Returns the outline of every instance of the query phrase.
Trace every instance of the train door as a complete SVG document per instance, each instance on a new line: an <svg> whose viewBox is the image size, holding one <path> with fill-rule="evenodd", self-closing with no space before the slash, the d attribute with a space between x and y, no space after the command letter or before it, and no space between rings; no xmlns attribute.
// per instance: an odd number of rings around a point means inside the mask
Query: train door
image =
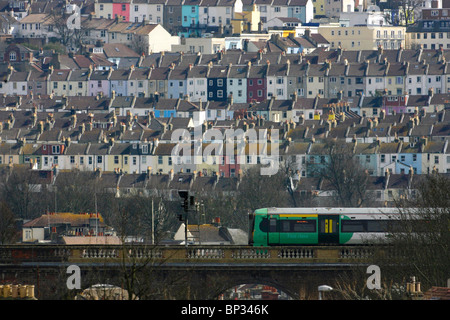
<svg viewBox="0 0 450 320"><path fill-rule="evenodd" d="M268 240L268 244L271 245L279 245L280 243L280 235L278 227L278 219L274 217L270 217L272 218L269 218L269 225Z"/></svg>
<svg viewBox="0 0 450 320"><path fill-rule="evenodd" d="M339 215L319 215L318 220L319 225L318 242L320 244L339 244Z"/></svg>

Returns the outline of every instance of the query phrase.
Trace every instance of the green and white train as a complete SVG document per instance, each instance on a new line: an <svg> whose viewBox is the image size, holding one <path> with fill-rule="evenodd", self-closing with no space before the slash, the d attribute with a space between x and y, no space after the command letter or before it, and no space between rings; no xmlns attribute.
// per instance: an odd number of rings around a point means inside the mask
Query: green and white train
<svg viewBox="0 0 450 320"><path fill-rule="evenodd" d="M320 245L333 245L343 244L347 245L364 244L372 240L385 238L391 230L396 229L396 224L400 222L400 214L398 208L261 208L249 215L249 244L253 246L271 246Z"/></svg>

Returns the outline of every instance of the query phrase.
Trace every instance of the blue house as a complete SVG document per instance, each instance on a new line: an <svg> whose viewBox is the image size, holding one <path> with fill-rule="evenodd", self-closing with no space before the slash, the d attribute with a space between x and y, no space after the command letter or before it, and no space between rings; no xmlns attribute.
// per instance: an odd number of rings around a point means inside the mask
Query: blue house
<svg viewBox="0 0 450 320"><path fill-rule="evenodd" d="M110 79L110 92L114 91L116 96L128 96L128 81L132 71L129 69L117 69L112 72L109 79Z"/></svg>
<svg viewBox="0 0 450 320"><path fill-rule="evenodd" d="M184 0L182 7L182 27L187 28L186 32L179 34L181 36L188 37L193 34L199 34L195 28L199 28L199 6L202 0Z"/></svg>
<svg viewBox="0 0 450 320"><path fill-rule="evenodd" d="M207 77L207 88L208 100L219 101L226 101L228 97L227 96L227 84L228 72L229 66L209 66Z"/></svg>
<svg viewBox="0 0 450 320"><path fill-rule="evenodd" d="M291 18L296 18L302 21L302 23L308 23L313 19L314 13L314 7L312 1L313 0L291 0L288 4L288 17ZM277 0L274 0L273 6L277 6L276 5Z"/></svg>
<svg viewBox="0 0 450 320"><path fill-rule="evenodd" d="M326 151L326 143L312 143L308 152L306 156L306 177L317 177L320 171L327 166L330 161L330 159Z"/></svg>
<svg viewBox="0 0 450 320"><path fill-rule="evenodd" d="M413 168L415 174L422 174L422 152L421 154L419 143L412 143L408 144L403 144L401 151L398 154L395 165L395 174L409 173L410 168Z"/></svg>
<svg viewBox="0 0 450 320"><path fill-rule="evenodd" d="M377 141L372 143L357 143L354 147L354 151L355 155L359 158L359 162L362 168L366 169L370 175L377 175L378 171L378 154Z"/></svg>
<svg viewBox="0 0 450 320"><path fill-rule="evenodd" d="M178 98L183 99L187 94L187 77L189 69L188 67L173 67L168 76L168 99L176 99Z"/></svg>
<svg viewBox="0 0 450 320"><path fill-rule="evenodd" d="M180 99L163 99L158 99L154 104L154 112L155 118L165 118L176 117L176 114Z"/></svg>

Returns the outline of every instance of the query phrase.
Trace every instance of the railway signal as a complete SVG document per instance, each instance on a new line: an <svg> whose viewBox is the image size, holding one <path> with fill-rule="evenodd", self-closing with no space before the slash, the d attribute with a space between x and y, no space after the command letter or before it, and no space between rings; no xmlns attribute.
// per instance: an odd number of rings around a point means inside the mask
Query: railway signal
<svg viewBox="0 0 450 320"><path fill-rule="evenodd" d="M181 221L185 222L185 244L187 247L187 233L188 215L190 211L196 210L196 206L195 197L191 195L189 195L189 191L183 190L182 190L178 192L180 197L183 199L181 205L183 209L184 213L178 214L179 221Z"/></svg>

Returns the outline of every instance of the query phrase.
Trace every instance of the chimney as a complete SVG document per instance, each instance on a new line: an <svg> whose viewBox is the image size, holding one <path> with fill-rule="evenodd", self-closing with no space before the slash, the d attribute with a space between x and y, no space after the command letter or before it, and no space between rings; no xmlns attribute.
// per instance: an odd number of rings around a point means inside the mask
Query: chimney
<svg viewBox="0 0 450 320"><path fill-rule="evenodd" d="M385 183L384 188L386 189L388 187L389 183L390 175L390 171L387 169L386 168L385 175Z"/></svg>
<svg viewBox="0 0 450 320"><path fill-rule="evenodd" d="M38 130L40 134L42 134L44 130L44 125L43 121L39 121L38 126Z"/></svg>
<svg viewBox="0 0 450 320"><path fill-rule="evenodd" d="M74 113L71 117L71 124L74 128L76 126L77 120L77 115L75 114Z"/></svg>
<svg viewBox="0 0 450 320"><path fill-rule="evenodd" d="M36 126L37 122L37 113L35 112L33 112L32 117L32 122L33 126L32 124L33 127Z"/></svg>

